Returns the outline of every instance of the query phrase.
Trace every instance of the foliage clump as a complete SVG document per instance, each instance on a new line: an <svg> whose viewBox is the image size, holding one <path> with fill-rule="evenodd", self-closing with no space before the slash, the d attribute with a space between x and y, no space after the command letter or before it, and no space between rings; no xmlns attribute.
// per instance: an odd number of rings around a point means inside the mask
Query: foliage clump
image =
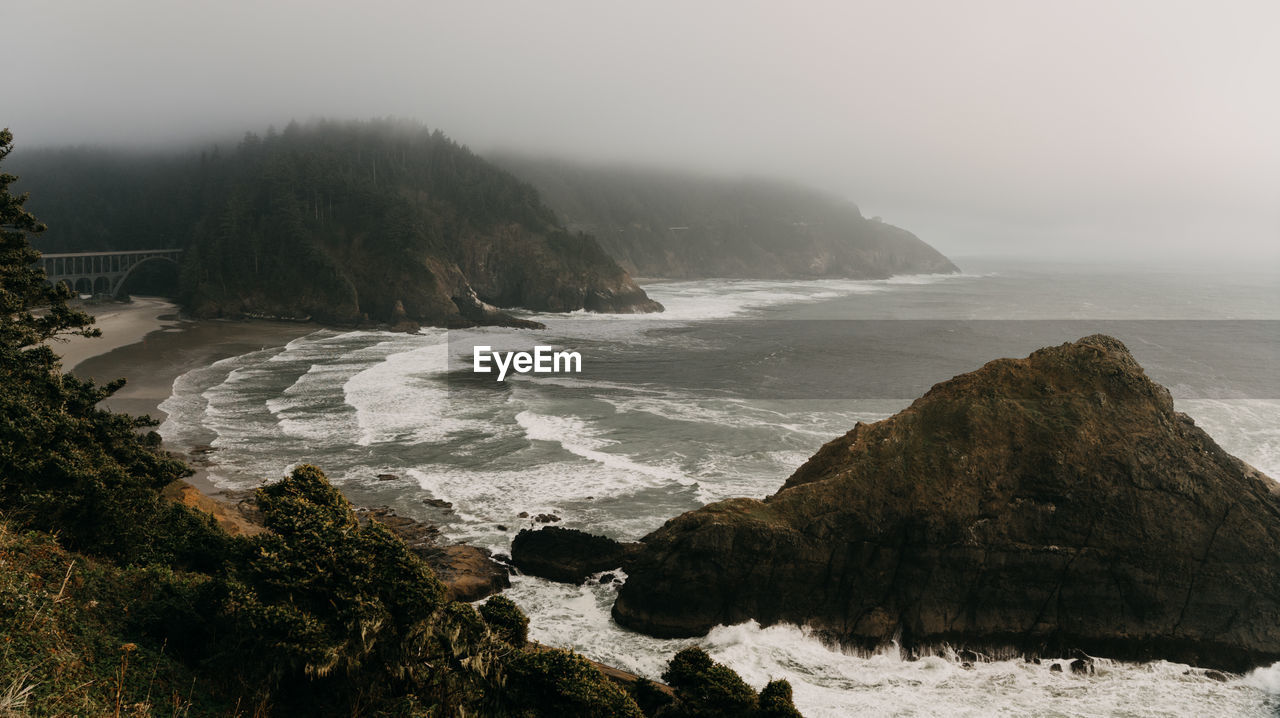
<svg viewBox="0 0 1280 718"><path fill-rule="evenodd" d="M514 602L502 595L494 595L486 600L479 610L484 620L501 640L514 647L522 647L528 642L528 630L529 620Z"/></svg>
<svg viewBox="0 0 1280 718"><path fill-rule="evenodd" d="M776 679L769 682L760 692L758 718L801 718L801 714L794 705L793 700L792 688L789 682L784 679Z"/></svg>
<svg viewBox="0 0 1280 718"><path fill-rule="evenodd" d="M784 680L772 680L759 695L729 667L713 661L702 648L694 646L682 650L673 657L662 677L675 691L676 701L656 713L663 718L780 718L799 715L792 702L790 684Z"/></svg>
<svg viewBox="0 0 1280 718"><path fill-rule="evenodd" d="M512 700L523 707L514 715L525 716L557 715L569 718L643 718L644 714L622 688L603 677L601 673L583 657L568 651L553 649L535 649L521 652L511 662L509 684Z"/></svg>
<svg viewBox="0 0 1280 718"><path fill-rule="evenodd" d="M128 716L183 715L194 718L234 715L234 702L216 688L213 682L179 659L167 645L140 638L133 613L145 609L151 587L173 581L173 573L157 568L124 568L65 550L49 533L19 530L11 521L0 521L0 716L116 715Z"/></svg>

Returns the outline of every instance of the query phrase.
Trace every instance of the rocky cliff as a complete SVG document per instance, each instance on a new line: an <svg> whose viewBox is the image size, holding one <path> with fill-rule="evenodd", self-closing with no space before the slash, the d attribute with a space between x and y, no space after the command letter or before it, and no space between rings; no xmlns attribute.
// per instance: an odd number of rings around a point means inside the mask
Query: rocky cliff
<svg viewBox="0 0 1280 718"><path fill-rule="evenodd" d="M1074 649L1120 659L1166 659L1236 671L1280 659L1280 485L1227 453L1175 407L1167 390L1148 379L1122 343L1108 336L1092 336L1016 359L1001 359L937 385L905 410L879 423L862 424L826 445L766 500L732 499L683 514L648 536L625 565L629 577L613 608L618 623L658 636L689 636L748 619L806 624L832 640L869 649L896 639L911 650L944 643L1003 655L1065 654Z"/></svg>
<svg viewBox="0 0 1280 718"><path fill-rule="evenodd" d="M948 273L959 271L946 257L908 231L862 215L857 205L812 190L775 181L703 177L677 172L586 165L511 155L494 155L491 160L537 188L541 196L572 228L595 236L604 250L629 272L638 276L680 278L722 277L743 278L882 278L897 274Z"/></svg>

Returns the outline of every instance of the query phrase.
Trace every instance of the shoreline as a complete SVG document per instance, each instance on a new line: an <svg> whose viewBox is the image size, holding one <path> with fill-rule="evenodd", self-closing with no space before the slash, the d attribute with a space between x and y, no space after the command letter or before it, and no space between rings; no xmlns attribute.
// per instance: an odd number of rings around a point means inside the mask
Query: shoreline
<svg viewBox="0 0 1280 718"><path fill-rule="evenodd" d="M104 336L97 338L74 338L54 348L66 350L63 359L71 374L103 383L122 377L128 382L118 392L99 404L104 409L162 420L168 417L158 406L171 395L174 382L184 373L230 357L281 345L326 328L319 324L274 320L198 320L181 317L174 303L148 296L127 304L110 305L95 319ZM433 527L376 507L357 507L357 511L387 526L420 554L459 600L478 600L508 586L506 569L493 561L484 550L462 544L436 544ZM209 447L194 446L176 447L162 441L162 449L186 462L195 473L163 488L164 497L211 515L229 534L251 536L265 530L255 508L244 500L249 492L226 490L212 482L209 471L217 466Z"/></svg>
<svg viewBox="0 0 1280 718"><path fill-rule="evenodd" d="M101 384L123 377L127 383L113 395L101 402L99 407L136 416L148 416L162 423L168 416L159 405L171 396L175 380L187 372L244 353L287 344L294 339L324 329L318 324L265 320L199 320L182 317L177 306L170 301L155 297L138 297L128 304L100 305L106 309L95 314L96 305L78 307L95 316L95 326L103 332L100 338L73 337L53 345L67 372L83 379L92 379ZM218 501L233 500L208 477L209 459L183 448L161 443L164 449L186 461L196 473L184 480L204 495Z"/></svg>
<svg viewBox="0 0 1280 718"><path fill-rule="evenodd" d="M187 372L239 354L284 345L297 338L324 329L317 324L267 320L197 320L180 316L178 307L167 300L153 297L139 297L129 304L114 305L95 316L95 326L103 331L100 338L75 337L52 346L62 359L64 370L78 377L104 383L123 377L127 384L100 405L104 408L137 416L148 415L162 422L168 416L158 406L171 395L174 381ZM81 307L93 315L95 306Z"/></svg>

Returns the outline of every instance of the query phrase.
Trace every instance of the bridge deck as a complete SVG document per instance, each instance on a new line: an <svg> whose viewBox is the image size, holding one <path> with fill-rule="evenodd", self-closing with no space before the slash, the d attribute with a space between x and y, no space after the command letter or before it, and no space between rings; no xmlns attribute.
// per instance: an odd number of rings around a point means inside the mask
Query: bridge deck
<svg viewBox="0 0 1280 718"><path fill-rule="evenodd" d="M82 252L64 253L42 253L41 257L45 259L56 258L87 257L106 256L132 255L147 254L153 255L166 254L175 254L182 253L183 249L173 249L137 250L107 251Z"/></svg>
<svg viewBox="0 0 1280 718"><path fill-rule="evenodd" d="M45 272L47 280L53 283L63 282L79 293L117 294L136 267L155 261L168 262L177 265L182 249L167 248L163 249L58 253L42 254L37 263Z"/></svg>

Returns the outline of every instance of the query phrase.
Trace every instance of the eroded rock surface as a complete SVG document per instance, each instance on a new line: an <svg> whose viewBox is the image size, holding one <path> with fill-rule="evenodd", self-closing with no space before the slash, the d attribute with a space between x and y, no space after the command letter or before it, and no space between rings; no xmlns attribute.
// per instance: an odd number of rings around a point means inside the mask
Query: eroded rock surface
<svg viewBox="0 0 1280 718"><path fill-rule="evenodd" d="M1120 341L1099 334L1016 359L1000 359L936 386L898 415L874 424L862 424L824 446L770 498L726 500L679 516L642 540L642 548L624 562L629 576L612 611L619 624L656 636L690 636L749 619L804 624L843 644L874 648L896 638L909 650L944 643L992 652L1067 655L1074 649L1120 659L1166 659L1237 671L1280 659L1280 486L1224 451L1186 416L1175 411L1169 392L1150 380Z"/></svg>

